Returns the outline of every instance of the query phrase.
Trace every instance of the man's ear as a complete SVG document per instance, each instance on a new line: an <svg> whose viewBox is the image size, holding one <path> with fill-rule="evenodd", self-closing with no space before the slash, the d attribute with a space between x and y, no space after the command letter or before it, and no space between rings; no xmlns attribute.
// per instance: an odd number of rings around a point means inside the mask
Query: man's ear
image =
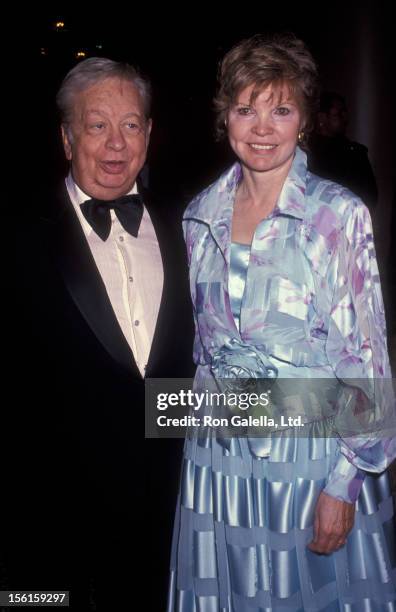
<svg viewBox="0 0 396 612"><path fill-rule="evenodd" d="M151 117L147 122L146 132L147 136L147 145L149 141L150 140L150 136L152 128L152 122L153 124Z"/></svg>
<svg viewBox="0 0 396 612"><path fill-rule="evenodd" d="M319 124L320 127L327 125L327 113L323 112L324 111L319 111L317 115L317 120Z"/></svg>
<svg viewBox="0 0 396 612"><path fill-rule="evenodd" d="M67 126L64 124L61 125L61 130L62 140L66 158L70 161L72 160L72 148L70 140L68 133Z"/></svg>

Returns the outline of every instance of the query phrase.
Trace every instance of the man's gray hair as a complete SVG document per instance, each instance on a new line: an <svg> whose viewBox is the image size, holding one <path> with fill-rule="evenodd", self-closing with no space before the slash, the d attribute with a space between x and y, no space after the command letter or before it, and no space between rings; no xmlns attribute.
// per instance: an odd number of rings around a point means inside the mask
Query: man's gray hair
<svg viewBox="0 0 396 612"><path fill-rule="evenodd" d="M151 106L151 83L139 73L137 69L127 63L114 61L107 58L92 57L82 61L67 73L61 85L57 94L56 100L63 124L70 125L72 118L75 95L108 78L117 77L123 80L128 81L136 87L140 94L143 102L143 106L146 119L149 119Z"/></svg>

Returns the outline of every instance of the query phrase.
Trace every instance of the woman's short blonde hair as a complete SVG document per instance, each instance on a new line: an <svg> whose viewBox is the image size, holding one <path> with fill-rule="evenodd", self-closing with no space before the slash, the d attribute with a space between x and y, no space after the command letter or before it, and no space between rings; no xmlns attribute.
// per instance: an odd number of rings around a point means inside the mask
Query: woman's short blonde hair
<svg viewBox="0 0 396 612"><path fill-rule="evenodd" d="M239 94L247 87L254 85L251 97L251 104L260 92L270 85L277 89L281 100L282 93L285 89L296 101L303 116L305 134L313 128L313 118L317 107L318 93L317 66L305 43L297 38L294 34L287 33L268 36L257 35L242 41L232 48L225 56L220 66L218 77L218 91L214 100L216 115L216 133L218 140L226 136L226 117L231 106L236 103Z"/></svg>

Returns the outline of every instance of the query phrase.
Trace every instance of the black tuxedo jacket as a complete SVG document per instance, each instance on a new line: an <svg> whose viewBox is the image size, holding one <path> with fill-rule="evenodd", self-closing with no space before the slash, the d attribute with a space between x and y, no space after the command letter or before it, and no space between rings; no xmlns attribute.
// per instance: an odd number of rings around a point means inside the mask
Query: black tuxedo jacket
<svg viewBox="0 0 396 612"><path fill-rule="evenodd" d="M6 476L10 502L5 511L8 537L3 549L3 584L10 588L70 588L76 599L88 595L98 608L111 604L111 593L119 592L120 603L127 604L125 592L139 588L141 593L156 593L163 608L171 528L178 480L181 440L144 440L144 384L131 351L121 331L77 217L64 187L50 199L53 211L38 223L29 224L23 230L18 223L18 246L11 237L8 249L12 252L11 328L8 335L8 377L12 390L12 405L6 410L7 445ZM192 352L193 331L185 253L181 229L181 209L156 199L143 189L144 202L149 211L159 242L164 268L164 286L156 328L146 372L147 377L189 377L193 375ZM148 588L142 592L144 581L148 581Z"/></svg>

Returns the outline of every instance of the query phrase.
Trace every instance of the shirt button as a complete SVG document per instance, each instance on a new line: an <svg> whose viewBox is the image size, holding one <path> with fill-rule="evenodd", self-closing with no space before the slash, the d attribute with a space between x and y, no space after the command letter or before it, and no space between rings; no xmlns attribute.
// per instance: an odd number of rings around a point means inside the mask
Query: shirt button
<svg viewBox="0 0 396 612"><path fill-rule="evenodd" d="M132 282L134 281L132 280L134 280L132 276L129 276L129 281Z"/></svg>
<svg viewBox="0 0 396 612"><path fill-rule="evenodd" d="M122 242L124 241L124 237L123 236L119 236L119 241Z"/></svg>
<svg viewBox="0 0 396 612"><path fill-rule="evenodd" d="M134 323L135 326L139 326L139 322L140 324L139 320L135 320Z"/></svg>

